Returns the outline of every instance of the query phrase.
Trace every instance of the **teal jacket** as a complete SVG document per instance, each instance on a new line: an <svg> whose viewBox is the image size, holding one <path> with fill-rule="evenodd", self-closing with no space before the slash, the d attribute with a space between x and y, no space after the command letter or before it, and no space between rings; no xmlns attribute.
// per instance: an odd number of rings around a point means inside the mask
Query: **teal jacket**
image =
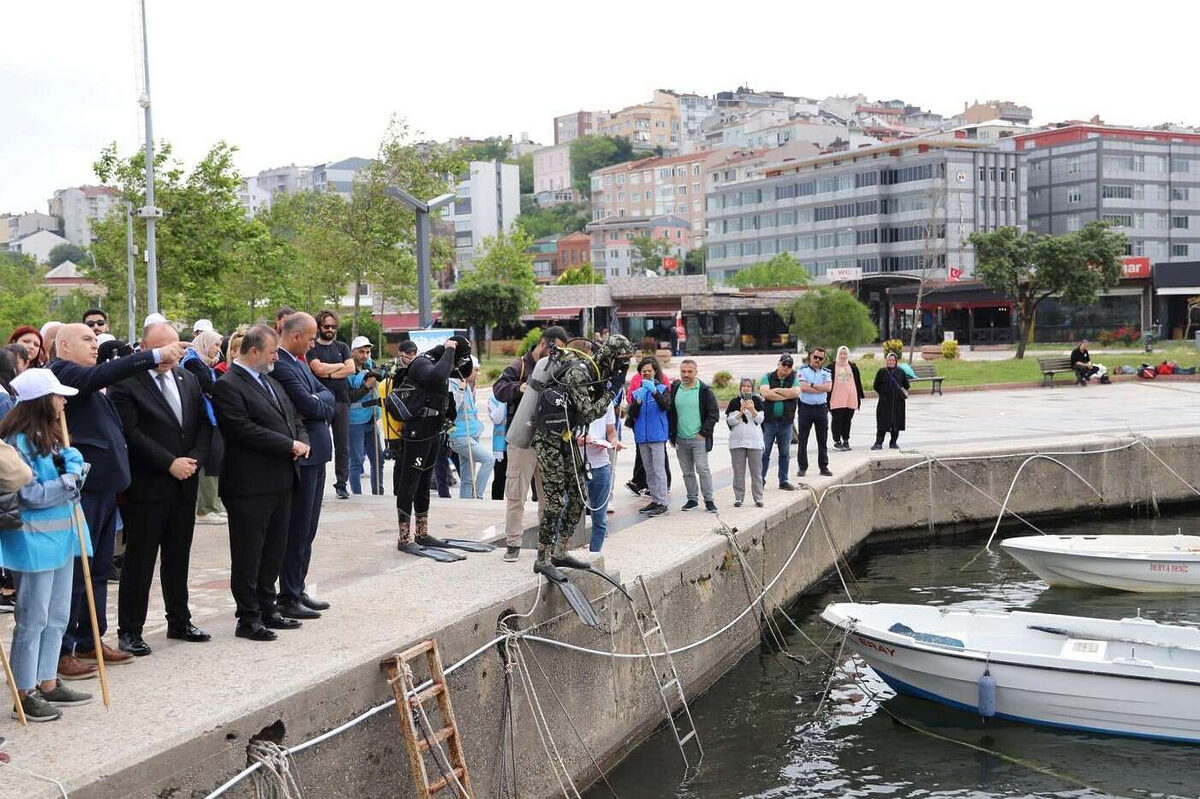
<svg viewBox="0 0 1200 799"><path fill-rule="evenodd" d="M60 474L53 455L39 455L34 452L24 434L18 434L8 440L33 471L33 480L18 491L22 517L22 527L16 530L0 531L0 565L17 572L39 572L56 570L80 553L76 524L81 526L88 548L88 556L92 554L89 532L82 513L76 514L79 496L87 468L79 451L70 446L59 451L65 461L67 474Z"/></svg>

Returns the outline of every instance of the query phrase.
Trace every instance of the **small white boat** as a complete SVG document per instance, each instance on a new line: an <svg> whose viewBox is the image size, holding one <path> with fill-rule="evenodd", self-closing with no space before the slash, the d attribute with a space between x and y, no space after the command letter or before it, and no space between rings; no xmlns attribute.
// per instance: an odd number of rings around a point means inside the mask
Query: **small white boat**
<svg viewBox="0 0 1200 799"><path fill-rule="evenodd" d="M1165 740L1200 743L1200 629L1162 624L1142 618L1114 620L1021 612L1002 612L900 604L834 603L823 610L822 620L846 632L845 647L861 656L894 690L986 716L1090 732Z"/></svg>
<svg viewBox="0 0 1200 799"><path fill-rule="evenodd" d="M1047 535L1021 536L1004 540L1000 544L1008 554L1051 586L1064 587L1101 587L1134 592L1200 592L1200 536L1180 535L1166 536L1144 535Z"/></svg>

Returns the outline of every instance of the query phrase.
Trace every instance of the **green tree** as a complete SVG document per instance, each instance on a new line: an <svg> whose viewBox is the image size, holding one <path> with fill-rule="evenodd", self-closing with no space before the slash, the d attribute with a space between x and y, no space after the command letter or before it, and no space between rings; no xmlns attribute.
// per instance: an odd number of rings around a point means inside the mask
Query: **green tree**
<svg viewBox="0 0 1200 799"><path fill-rule="evenodd" d="M539 209L531 203L528 208L524 207L517 221L534 239L556 234L564 234L583 230L592 217L587 206L571 203L564 203Z"/></svg>
<svg viewBox="0 0 1200 799"><path fill-rule="evenodd" d="M354 245L336 229L321 224L338 215L345 201L339 195L331 193L298 192L275 196L270 207L260 211L257 219L269 229L272 242L290 248L291 255L287 289L290 300L279 298L279 302L314 311L337 301L343 294L346 284L340 271L328 269L326 259L340 263L347 260Z"/></svg>
<svg viewBox="0 0 1200 799"><path fill-rule="evenodd" d="M555 284L562 285L583 285L600 284L604 283L604 277L603 273L593 269L590 264L585 264L577 267L569 268L562 273L557 280Z"/></svg>
<svg viewBox="0 0 1200 799"><path fill-rule="evenodd" d="M635 252L632 265L635 270L640 270L644 273L650 270L663 275L662 259L673 254L676 249L668 239L652 239L648 234L631 237L630 242Z"/></svg>
<svg viewBox="0 0 1200 799"><path fill-rule="evenodd" d="M688 251L684 259L684 266L683 273L686 275L696 275L705 274L707 257L706 245L702 245L698 247Z"/></svg>
<svg viewBox="0 0 1200 799"><path fill-rule="evenodd" d="M1017 315L1019 335L1016 359L1024 357L1038 306L1049 296L1059 296L1065 303L1088 306L1096 301L1100 292L1116 285L1121 275L1121 258L1128 238L1103 222L1093 221L1080 231L1056 236L1042 236L1036 233L1022 233L1012 227L1005 227L989 233L973 233L968 240L975 247L977 275L988 288L1012 298Z"/></svg>
<svg viewBox="0 0 1200 799"><path fill-rule="evenodd" d="M503 137L494 136L477 143L468 144L455 150L455 155L465 163L473 161L508 161L511 152L512 140L511 136Z"/></svg>
<svg viewBox="0 0 1200 799"><path fill-rule="evenodd" d="M85 312L93 308L103 308L108 315L110 329L115 337L124 338L127 334L127 312L123 302L119 305L105 301L104 297L76 288L64 295L51 300L49 308L51 318L66 322L81 322ZM114 298L123 301L124 295L120 298Z"/></svg>
<svg viewBox="0 0 1200 799"><path fill-rule="evenodd" d="M340 322L337 337L349 346L352 342L357 335L365 336L374 345L373 356L377 363L382 359L383 343L382 326L370 311L364 309L359 312L357 320L352 319L348 314Z"/></svg>
<svg viewBox="0 0 1200 799"><path fill-rule="evenodd" d="M531 313L538 308L537 286L533 266L533 254L527 251L532 245L534 239L518 225L514 225L510 232L502 232L494 237L484 237L471 269L460 275L459 286L491 285L498 283L515 287L521 296L521 313Z"/></svg>
<svg viewBox="0 0 1200 799"><path fill-rule="evenodd" d="M739 288L762 288L807 285L809 278L807 270L789 252L782 252L769 259L739 270L728 279L729 284Z"/></svg>
<svg viewBox="0 0 1200 799"><path fill-rule="evenodd" d="M833 351L839 346L855 347L875 341L878 331L871 319L869 309L848 292L830 287L822 287L809 291L780 311L792 334L805 343L809 350L818 345Z"/></svg>
<svg viewBox="0 0 1200 799"><path fill-rule="evenodd" d="M530 195L534 193L533 153L527 153L509 162L516 164L519 169L519 190L522 195Z"/></svg>
<svg viewBox="0 0 1200 799"><path fill-rule="evenodd" d="M64 243L55 246L49 251L47 261L51 268L55 267L68 260L79 266L91 261L86 249L71 243Z"/></svg>
<svg viewBox="0 0 1200 799"><path fill-rule="evenodd" d="M292 288L291 279L298 256L294 248L284 240L272 238L269 226L259 219L249 222L246 234L234 244L230 266L221 277L223 300L221 311L212 317L219 330L231 330L240 322L252 323L261 318L270 318L273 308L287 304L294 304L298 295Z"/></svg>
<svg viewBox="0 0 1200 799"><path fill-rule="evenodd" d="M627 138L599 135L588 135L572 140L570 144L570 155L573 187L584 197L590 197L591 187L590 176L591 172L611 165L628 161L645 156L634 152L631 142Z"/></svg>
<svg viewBox="0 0 1200 799"><path fill-rule="evenodd" d="M471 283L461 284L453 291L442 294L440 300L443 320L451 325L476 330L482 329L486 350L489 355L492 331L496 326L514 326L520 323L525 301L519 286L495 280L479 280Z"/></svg>
<svg viewBox="0 0 1200 799"><path fill-rule="evenodd" d="M30 256L14 252L0 250L0 331L9 331L21 325L31 325L39 327L48 320L47 310L50 303L50 295L41 282L44 272Z"/></svg>

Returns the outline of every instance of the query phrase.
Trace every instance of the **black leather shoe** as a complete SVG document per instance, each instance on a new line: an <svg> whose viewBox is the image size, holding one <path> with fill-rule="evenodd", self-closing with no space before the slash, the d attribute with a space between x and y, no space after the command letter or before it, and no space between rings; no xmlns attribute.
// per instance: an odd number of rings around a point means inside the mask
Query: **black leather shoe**
<svg viewBox="0 0 1200 799"><path fill-rule="evenodd" d="M337 499L349 499L350 495L345 487L335 487Z"/></svg>
<svg viewBox="0 0 1200 799"><path fill-rule="evenodd" d="M144 640L140 634L126 633L121 633L118 638L118 643L119 649L137 657L142 657L152 654L152 649Z"/></svg>
<svg viewBox="0 0 1200 799"><path fill-rule="evenodd" d="M206 642L211 640L211 635L189 623L186 626L177 628L169 627L166 634L168 639L183 640L189 642Z"/></svg>
<svg viewBox="0 0 1200 799"><path fill-rule="evenodd" d="M256 641L273 641L277 640L277 634L262 624L254 623L256 624L238 624L235 631L236 637L244 638Z"/></svg>
<svg viewBox="0 0 1200 799"><path fill-rule="evenodd" d="M300 601L295 602L279 602L278 607L279 615L285 618L306 620L320 618L321 614L304 606Z"/></svg>
<svg viewBox="0 0 1200 799"><path fill-rule="evenodd" d="M273 630L290 630L300 628L303 624L298 620L285 617L279 613L267 616L263 616L262 625Z"/></svg>
<svg viewBox="0 0 1200 799"><path fill-rule="evenodd" d="M327 610L331 607L329 602L313 598L306 593L302 593L300 599L300 604L314 611L322 611Z"/></svg>

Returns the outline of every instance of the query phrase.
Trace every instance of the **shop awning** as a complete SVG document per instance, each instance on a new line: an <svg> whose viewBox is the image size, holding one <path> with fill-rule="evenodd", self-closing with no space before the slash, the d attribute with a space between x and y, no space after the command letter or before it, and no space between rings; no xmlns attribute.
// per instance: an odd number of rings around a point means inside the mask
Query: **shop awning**
<svg viewBox="0 0 1200 799"><path fill-rule="evenodd" d="M387 313L375 316L385 332L392 332L414 330L420 329L419 313L413 312L409 313ZM436 323L440 318L440 312L434 311L431 316Z"/></svg>
<svg viewBox="0 0 1200 799"><path fill-rule="evenodd" d="M681 310L681 303L679 298L652 301L634 302L621 302L618 306L617 317L644 316L658 317L667 316L673 316Z"/></svg>
<svg viewBox="0 0 1200 799"><path fill-rule="evenodd" d="M1155 264L1153 270L1153 281L1156 295L1163 296L1200 295L1200 261Z"/></svg>
<svg viewBox="0 0 1200 799"><path fill-rule="evenodd" d="M546 307L540 308L532 314L527 314L522 316L522 321L546 321L558 319L574 319L578 317L582 309L580 306L569 306L567 307Z"/></svg>

